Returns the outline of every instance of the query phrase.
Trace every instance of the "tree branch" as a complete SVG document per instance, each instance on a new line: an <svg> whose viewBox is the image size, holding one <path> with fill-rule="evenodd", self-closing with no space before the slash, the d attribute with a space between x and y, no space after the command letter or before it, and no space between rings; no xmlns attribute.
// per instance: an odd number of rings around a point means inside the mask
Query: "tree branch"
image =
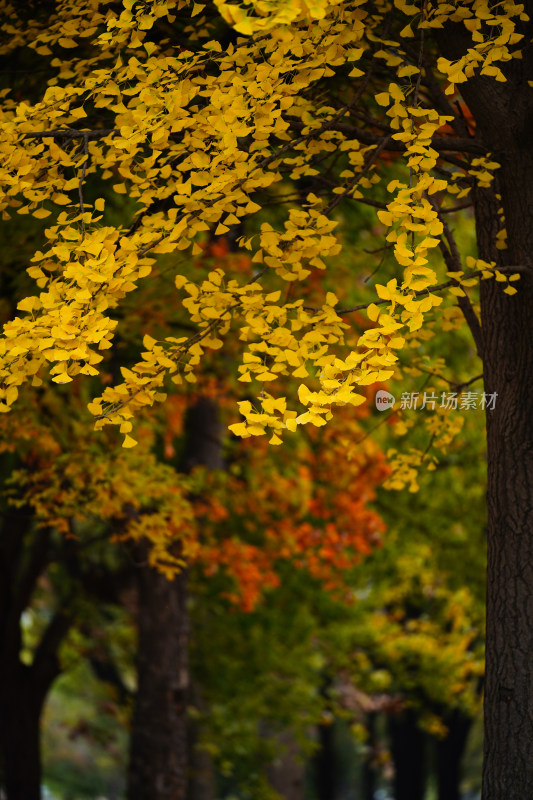
<svg viewBox="0 0 533 800"><path fill-rule="evenodd" d="M465 152L480 155L486 155L488 148L471 138L451 136L434 136L431 140L431 147L441 153ZM337 131L357 140L366 145L379 144L382 140L382 136L346 123L329 121L328 129ZM389 152L404 152L406 148L404 143L392 138L387 147ZM300 120L292 118L291 123L297 131L310 127ZM389 134L393 135L395 131L391 130ZM383 126L376 123L376 127L383 127ZM312 133L319 133L319 130Z"/></svg>
<svg viewBox="0 0 533 800"><path fill-rule="evenodd" d="M78 190L79 198L80 212L82 216L81 221L81 230L82 234L81 238L81 242L83 242L85 235L85 222L83 217L84 213L83 185L84 183L89 156L88 147L88 136L85 132L83 136L84 140L84 149L83 147L84 159L83 166L79 180Z"/></svg>
<svg viewBox="0 0 533 800"><path fill-rule="evenodd" d="M26 544L25 549L28 553L27 562L21 569L21 574L16 583L16 596L13 603L13 613L17 620L28 605L38 579L44 571L49 561L49 547L51 536L51 529L47 527L44 529L39 529L35 531L32 542Z"/></svg>
<svg viewBox="0 0 533 800"><path fill-rule="evenodd" d="M460 254L454 237L446 221L441 214L439 206L432 197L428 196L427 198L437 214L443 226L443 231L446 242L440 237L439 246L444 258L447 268L449 272L462 272L462 266ZM484 347L483 340L483 334L480 322L468 297L465 292L464 296L459 296L457 299L458 304L469 327L475 343L478 356L482 359Z"/></svg>
<svg viewBox="0 0 533 800"><path fill-rule="evenodd" d="M457 280L452 278L448 281L422 290L418 290L414 292L414 297L419 297L427 295L430 290L432 293L444 290L452 286L461 288L461 283ZM335 310L337 315L344 315L354 313L358 311L367 309L372 305L380 306L390 303L390 299L383 299L381 300L374 300L351 308ZM321 312L320 308L308 306L301 306L304 310L312 312ZM469 277L480 277L484 271L478 270L469 274ZM515 267L512 268L516 271Z"/></svg>
<svg viewBox="0 0 533 800"><path fill-rule="evenodd" d="M23 138L59 138L74 139L81 138L85 139L102 138L120 131L117 129L103 129L84 131L80 131L76 129L68 128L62 129L55 129L47 131L41 131L31 132L23 134Z"/></svg>
<svg viewBox="0 0 533 800"><path fill-rule="evenodd" d="M67 603L56 611L44 633L35 653L31 669L33 677L32 686L43 700L51 684L61 670L58 657L59 648L73 622L73 613L67 609Z"/></svg>

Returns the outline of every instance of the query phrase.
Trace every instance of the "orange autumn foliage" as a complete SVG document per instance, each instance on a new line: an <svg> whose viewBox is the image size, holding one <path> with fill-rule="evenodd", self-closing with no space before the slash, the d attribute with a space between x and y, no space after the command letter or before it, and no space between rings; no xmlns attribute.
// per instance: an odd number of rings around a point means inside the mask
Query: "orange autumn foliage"
<svg viewBox="0 0 533 800"><path fill-rule="evenodd" d="M302 444L298 454L298 469L291 468L290 453L286 461L273 455L263 440L253 440L240 444L247 467L239 474L229 474L223 490L227 503L219 498L212 508L208 502L207 520L201 525L206 540L200 544L198 559L207 575L222 570L231 577L235 588L225 594L244 610L252 610L262 597L264 591L279 585L281 562L290 562L295 568L305 571L329 590L344 595L345 576L372 548L381 545L384 525L380 517L369 505L375 497L377 487L390 475L384 455L370 439L364 437L360 424L351 411L339 415L339 423L317 431ZM359 440L359 445L348 458L346 439Z"/></svg>

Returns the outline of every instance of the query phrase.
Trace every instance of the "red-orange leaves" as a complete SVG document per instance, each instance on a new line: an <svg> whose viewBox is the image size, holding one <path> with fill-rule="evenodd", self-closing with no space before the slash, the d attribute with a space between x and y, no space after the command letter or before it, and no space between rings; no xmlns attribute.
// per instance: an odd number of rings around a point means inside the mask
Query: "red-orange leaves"
<svg viewBox="0 0 533 800"><path fill-rule="evenodd" d="M227 516L220 522L220 511L211 514L209 503L201 526L207 541L201 545L198 557L208 575L223 570L232 580L234 588L227 591L227 597L245 610L252 610L261 599L263 592L279 585L283 562L305 571L331 591L343 590L344 577L365 554L380 544L384 526L380 516L368 505L375 497L376 488L389 474L383 455L376 445L366 438L352 412L344 410L332 424L300 442L297 460L283 448L273 451L263 439L252 438L240 444L240 456L245 466L229 475L218 497L222 504L226 501ZM350 456L347 440L362 440Z"/></svg>

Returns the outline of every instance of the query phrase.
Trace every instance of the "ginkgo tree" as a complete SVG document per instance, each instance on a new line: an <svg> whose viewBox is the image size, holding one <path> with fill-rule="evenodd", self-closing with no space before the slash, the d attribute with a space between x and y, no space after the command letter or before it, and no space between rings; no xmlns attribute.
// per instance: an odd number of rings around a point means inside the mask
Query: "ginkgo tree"
<svg viewBox="0 0 533 800"><path fill-rule="evenodd" d="M224 624L233 619L237 603L247 614L281 582L280 567L309 573L335 594L346 594L344 573L379 543L383 523L368 507L376 486L388 473L382 452L360 427L360 420L340 412L326 429L303 428L315 436L292 438L299 456L295 460L289 448L269 448L266 438L235 439L226 445L229 471L220 471L222 440L211 395L235 417L234 387L215 363L205 361L197 383L142 418L138 448L120 449L109 427L97 437L87 437L84 409L90 395L100 388L96 377L65 393L52 382L20 398L14 414L0 416L2 532L0 536L1 592L0 613L0 782L10 800L40 798L39 722L45 696L65 665L65 636L88 620L82 596L87 595L90 604L123 603L131 591L137 596L133 613L137 629L137 684L130 740L128 797L175 798L186 789L188 749L175 743L191 736L187 714L188 694L175 692L176 674L189 680L187 590L183 566L197 563L201 577L191 592L196 607L200 588L209 583L211 599L219 592L228 597L233 611ZM150 325L153 331L173 322L160 314L167 296L161 283L146 287L142 314L129 313L121 332L124 359L137 339L139 326ZM5 274L16 297L24 293L25 274L17 275L17 263L33 240L31 228L24 221L17 231L18 246L3 241ZM213 265L249 269L249 255L230 254L225 241L213 243L187 268L206 273ZM346 453L339 430L361 441L341 479L332 480L332 465ZM115 668L111 663L99 670L123 696L127 693ZM17 300L6 292L3 299L4 320L13 312ZM186 475L196 461L203 463L204 474ZM28 638L25 619L41 619ZM357 417L369 417L368 406L359 407ZM256 717L245 722L248 730L260 724ZM174 702L160 701L173 691ZM104 383L113 377L103 372Z"/></svg>
<svg viewBox="0 0 533 800"><path fill-rule="evenodd" d="M277 445L301 424L325 425L339 406L363 404L366 386L394 379L399 355L420 346L418 335L448 318L439 308L446 294L456 297L482 359L487 403L489 531L484 798L524 798L533 779L530 709L533 629L528 620L533 594L533 538L530 509L533 465L531 435L533 343L530 335L533 156L529 131L532 107L531 2L443 1L279 0L206 4L174 0L155 2L58 1L21 7L3 1L2 58L32 47L49 75L40 92L2 89L0 203L7 226L13 214L29 214L43 220L42 244L27 270L38 288L19 304L19 314L5 325L0 348L1 411L9 412L20 394L48 380L65 385L92 375L114 354L120 307L142 280L158 281L162 264L175 271L176 293L168 307L180 304L191 315L187 333L158 339L147 331L137 363L122 367L122 377L88 405L97 427L118 426L127 448L135 445L134 423L144 408L164 400L171 384L191 381L206 352L221 350L229 336L241 342L242 419L231 430L242 437L266 434ZM375 301L363 304L369 326L358 336L345 320L360 307L341 302L356 285L335 282L343 209L351 202L373 205L395 264L389 275L375 274ZM194 281L179 268L183 257L199 252L207 237L228 233L250 254L257 271L239 276L215 268L206 280ZM475 210L477 256L463 259L448 216L467 204ZM111 191L133 200L120 226L107 221L104 196ZM323 303L307 306L301 288L320 275L329 291ZM395 468L421 466L426 453L395 458ZM274 202L279 209L276 224L263 218L261 209ZM291 378L292 391L279 393L281 377Z"/></svg>

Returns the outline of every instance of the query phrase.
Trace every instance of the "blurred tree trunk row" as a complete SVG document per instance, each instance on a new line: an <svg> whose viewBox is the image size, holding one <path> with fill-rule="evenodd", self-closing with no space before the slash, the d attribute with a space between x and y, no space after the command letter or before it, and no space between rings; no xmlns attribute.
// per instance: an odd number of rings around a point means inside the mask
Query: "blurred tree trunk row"
<svg viewBox="0 0 533 800"><path fill-rule="evenodd" d="M187 800L189 780L187 707L190 701L190 682L188 658L189 629L187 579L186 569L170 581L162 574L141 563L135 569L138 597L137 623L138 627L137 696L132 726L128 789L128 800ZM197 466L204 466L210 469L222 469L221 431L216 403L202 396L187 413L185 427L186 435L185 448L181 468L184 473ZM201 793L207 799L209 782L201 771L193 784L195 794ZM146 560L146 553L139 553L140 558Z"/></svg>

